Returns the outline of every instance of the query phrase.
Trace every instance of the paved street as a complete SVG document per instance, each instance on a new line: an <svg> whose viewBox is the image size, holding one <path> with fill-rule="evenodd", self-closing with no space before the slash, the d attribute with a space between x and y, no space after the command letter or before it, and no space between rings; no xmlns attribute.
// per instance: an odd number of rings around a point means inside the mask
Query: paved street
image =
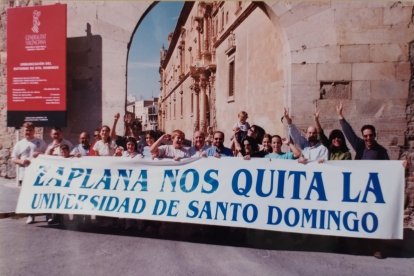
<svg viewBox="0 0 414 276"><path fill-rule="evenodd" d="M406 229L404 241L392 241L386 243L390 256L382 261L372 257L366 243L358 239L338 239L334 237L315 236L229 228L180 224L141 223L125 230L126 225L114 220L103 220L98 223L67 221L64 226L46 224L44 216L38 216L36 224L26 225L25 219L13 216L0 219L0 275L167 275L411 275L414 270L414 231ZM6 207L16 200L19 189L14 186L14 182L1 180L0 185L0 209L3 213L14 206Z"/></svg>

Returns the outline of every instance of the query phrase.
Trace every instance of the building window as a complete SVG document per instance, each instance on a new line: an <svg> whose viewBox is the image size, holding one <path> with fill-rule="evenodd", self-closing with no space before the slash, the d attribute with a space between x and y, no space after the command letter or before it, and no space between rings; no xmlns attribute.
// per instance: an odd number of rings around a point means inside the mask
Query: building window
<svg viewBox="0 0 414 276"><path fill-rule="evenodd" d="M235 86L235 61L234 56L233 58L229 60L228 75L228 99L229 101L233 101L234 100Z"/></svg>

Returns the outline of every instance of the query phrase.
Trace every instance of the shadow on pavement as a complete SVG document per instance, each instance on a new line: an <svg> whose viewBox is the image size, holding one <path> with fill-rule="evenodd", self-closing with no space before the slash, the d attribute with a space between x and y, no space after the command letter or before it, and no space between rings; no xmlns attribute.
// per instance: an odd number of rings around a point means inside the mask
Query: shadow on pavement
<svg viewBox="0 0 414 276"><path fill-rule="evenodd" d="M52 225L39 224L39 227L51 227L65 230L86 232L100 234L131 236L189 242L252 248L273 250L292 251L304 251L358 255L365 255L372 256L373 252L373 240L368 239L327 236L270 231L250 229L192 224L163 222L156 221L130 220L102 217L98 217L96 221L92 221L83 216L78 216L73 220L63 219L63 223ZM404 240L381 240L380 244L387 257L402 258L414 258L414 231L410 229L404 229Z"/></svg>

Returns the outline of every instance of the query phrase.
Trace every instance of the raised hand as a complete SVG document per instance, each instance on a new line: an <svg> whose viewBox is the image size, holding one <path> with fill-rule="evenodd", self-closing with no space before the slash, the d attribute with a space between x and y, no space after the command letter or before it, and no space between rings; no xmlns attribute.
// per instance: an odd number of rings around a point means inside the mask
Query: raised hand
<svg viewBox="0 0 414 276"><path fill-rule="evenodd" d="M315 120L319 120L320 110L317 108L315 108L314 117Z"/></svg>
<svg viewBox="0 0 414 276"><path fill-rule="evenodd" d="M284 118L286 119L288 124L291 124L292 123L292 119L289 114L289 110L286 108L284 108Z"/></svg>
<svg viewBox="0 0 414 276"><path fill-rule="evenodd" d="M283 144L287 146L291 145L290 144L290 140L286 138L283 138L281 139Z"/></svg>
<svg viewBox="0 0 414 276"><path fill-rule="evenodd" d="M343 112L343 105L341 101L336 107L336 110L338 115L340 119L344 119Z"/></svg>

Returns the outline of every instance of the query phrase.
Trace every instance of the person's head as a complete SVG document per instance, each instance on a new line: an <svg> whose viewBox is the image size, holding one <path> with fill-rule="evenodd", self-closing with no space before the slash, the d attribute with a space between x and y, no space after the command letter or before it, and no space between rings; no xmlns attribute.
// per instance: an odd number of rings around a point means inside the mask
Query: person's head
<svg viewBox="0 0 414 276"><path fill-rule="evenodd" d="M137 142L135 138L131 137L128 137L126 141L126 150L131 153L136 151L136 142Z"/></svg>
<svg viewBox="0 0 414 276"><path fill-rule="evenodd" d="M193 142L196 149L200 149L204 146L205 142L205 136L204 132L200 131L195 131L194 134L194 138L193 136L194 141Z"/></svg>
<svg viewBox="0 0 414 276"><path fill-rule="evenodd" d="M132 123L132 122L134 119L134 113L130 112L126 112L124 116L124 122L127 124Z"/></svg>
<svg viewBox="0 0 414 276"><path fill-rule="evenodd" d="M223 147L224 139L225 137L223 132L221 131L215 131L213 134L213 145L218 148L222 148Z"/></svg>
<svg viewBox="0 0 414 276"><path fill-rule="evenodd" d="M150 130L145 133L145 141L147 145L148 146L152 146L150 145L154 144L156 137L156 132L152 130Z"/></svg>
<svg viewBox="0 0 414 276"><path fill-rule="evenodd" d="M246 136L242 141L241 145L242 151L241 151L243 156L247 155L251 155L255 153L257 150L257 145L252 137Z"/></svg>
<svg viewBox="0 0 414 276"><path fill-rule="evenodd" d="M256 127L257 129L256 125L252 125L248 130L247 132L247 136L249 136L255 139L256 139L257 135L257 131Z"/></svg>
<svg viewBox="0 0 414 276"><path fill-rule="evenodd" d="M185 135L183 131L176 129L178 130L174 130L171 134L172 144L174 148L178 149L183 147L183 144L185 139Z"/></svg>
<svg viewBox="0 0 414 276"><path fill-rule="evenodd" d="M100 132L100 128L96 128L94 131L93 136L94 136L94 140L97 141L101 140Z"/></svg>
<svg viewBox="0 0 414 276"><path fill-rule="evenodd" d="M306 133L306 137L309 143L314 144L316 144L318 141L318 134L317 129L313 126L309 126L307 129Z"/></svg>
<svg viewBox="0 0 414 276"><path fill-rule="evenodd" d="M333 129L335 130L332 130L329 136L329 145L331 149L331 150L335 150L348 151L349 150L346 144L345 136L344 135L342 131L338 129Z"/></svg>
<svg viewBox="0 0 414 276"><path fill-rule="evenodd" d="M110 139L110 127L106 125L103 125L100 130L100 135L102 140L106 142Z"/></svg>
<svg viewBox="0 0 414 276"><path fill-rule="evenodd" d="M213 133L213 127L212 126L208 126L207 129L207 133L210 135L214 134Z"/></svg>
<svg viewBox="0 0 414 276"><path fill-rule="evenodd" d="M138 137L142 132L142 127L140 122L136 120L132 120L134 121L131 124L132 134L134 137Z"/></svg>
<svg viewBox="0 0 414 276"><path fill-rule="evenodd" d="M272 152L275 153L280 153L282 152L281 149L283 142L282 143L282 138L278 135L273 135L271 141Z"/></svg>
<svg viewBox="0 0 414 276"><path fill-rule="evenodd" d="M26 122L21 126L23 127L24 135L26 139L32 139L34 138L35 130L34 124L31 122Z"/></svg>
<svg viewBox="0 0 414 276"><path fill-rule="evenodd" d="M240 111L238 115L239 120L240 122L245 123L248 118L248 113L244 111Z"/></svg>
<svg viewBox="0 0 414 276"><path fill-rule="evenodd" d="M63 137L62 136L62 131L60 127L56 127L56 126L51 129L50 134L51 138L55 141L61 141Z"/></svg>
<svg viewBox="0 0 414 276"><path fill-rule="evenodd" d="M374 144L376 139L376 131L374 126L372 125L364 125L363 127L362 125L361 131L365 145L367 148L371 148Z"/></svg>
<svg viewBox="0 0 414 276"><path fill-rule="evenodd" d="M262 141L263 150L267 152L271 152L272 150L271 144L272 136L269 134L264 134Z"/></svg>
<svg viewBox="0 0 414 276"><path fill-rule="evenodd" d="M89 140L90 138L88 133L86 132L81 132L79 136L79 143L84 146L89 146Z"/></svg>
<svg viewBox="0 0 414 276"><path fill-rule="evenodd" d="M62 144L58 147L60 148L61 156L65 157L66 158L70 156L70 149L68 145L66 144Z"/></svg>

